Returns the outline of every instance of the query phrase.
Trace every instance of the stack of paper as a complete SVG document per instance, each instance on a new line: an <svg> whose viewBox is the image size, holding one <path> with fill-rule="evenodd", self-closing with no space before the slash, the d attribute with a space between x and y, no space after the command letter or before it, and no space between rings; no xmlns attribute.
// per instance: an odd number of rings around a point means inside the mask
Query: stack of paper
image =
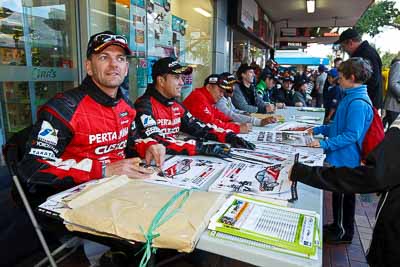
<svg viewBox="0 0 400 267"><path fill-rule="evenodd" d="M318 231L319 217L317 213L308 211L280 206L256 199L233 194L224 204L221 208L211 219L208 229L212 230L211 235L216 237L243 243L268 249L274 249L282 252L313 259L317 258L317 249L320 245L319 235Z"/></svg>

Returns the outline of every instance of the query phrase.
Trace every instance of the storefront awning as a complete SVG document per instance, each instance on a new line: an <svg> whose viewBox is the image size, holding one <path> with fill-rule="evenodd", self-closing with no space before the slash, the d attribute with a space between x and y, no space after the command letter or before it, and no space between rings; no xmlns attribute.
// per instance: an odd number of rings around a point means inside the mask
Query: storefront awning
<svg viewBox="0 0 400 267"><path fill-rule="evenodd" d="M329 60L328 58L312 57L276 57L275 60L281 65L318 65L322 64L325 65L329 65Z"/></svg>

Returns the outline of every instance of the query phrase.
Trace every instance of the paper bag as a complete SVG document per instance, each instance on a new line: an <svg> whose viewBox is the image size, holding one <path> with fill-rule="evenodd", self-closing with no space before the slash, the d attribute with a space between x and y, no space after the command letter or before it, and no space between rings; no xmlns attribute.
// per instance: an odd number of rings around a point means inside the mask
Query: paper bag
<svg viewBox="0 0 400 267"><path fill-rule="evenodd" d="M61 217L66 221L68 230L95 233L100 233L124 239L146 242L140 227L141 226L146 233L150 224L157 212L178 192L183 189L147 183L127 178L126 176L115 177L104 183L90 187L67 201L67 205L72 209L62 212ZM225 200L225 196L217 193L193 191L178 213L153 232L161 235L153 240L153 247L176 249L182 252L192 252L201 234L207 227L210 217L215 213ZM179 206L181 201L177 201L172 208Z"/></svg>

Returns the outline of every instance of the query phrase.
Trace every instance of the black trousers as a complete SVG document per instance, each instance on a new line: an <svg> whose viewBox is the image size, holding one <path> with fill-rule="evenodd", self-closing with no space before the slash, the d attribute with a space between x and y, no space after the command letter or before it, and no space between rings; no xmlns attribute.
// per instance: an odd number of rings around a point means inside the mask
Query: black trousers
<svg viewBox="0 0 400 267"><path fill-rule="evenodd" d="M393 122L395 119L396 121L396 119L400 113L399 112L389 111L391 110L386 110L386 115L383 120L384 126L387 123L389 127Z"/></svg>
<svg viewBox="0 0 400 267"><path fill-rule="evenodd" d="M353 237L354 233L354 226L355 204L355 194L347 194L332 192L332 209L333 213L334 223L337 227L337 233L341 239L344 236L349 237Z"/></svg>

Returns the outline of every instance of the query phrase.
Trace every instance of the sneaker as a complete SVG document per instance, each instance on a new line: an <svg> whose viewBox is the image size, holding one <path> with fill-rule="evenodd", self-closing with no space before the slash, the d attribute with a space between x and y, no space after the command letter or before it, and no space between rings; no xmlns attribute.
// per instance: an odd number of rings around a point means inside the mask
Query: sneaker
<svg viewBox="0 0 400 267"><path fill-rule="evenodd" d="M323 238L325 243L334 245L343 244L351 244L352 242L353 236L347 235L346 234L342 237L340 237L340 234L336 232L330 231L324 231L324 238Z"/></svg>

